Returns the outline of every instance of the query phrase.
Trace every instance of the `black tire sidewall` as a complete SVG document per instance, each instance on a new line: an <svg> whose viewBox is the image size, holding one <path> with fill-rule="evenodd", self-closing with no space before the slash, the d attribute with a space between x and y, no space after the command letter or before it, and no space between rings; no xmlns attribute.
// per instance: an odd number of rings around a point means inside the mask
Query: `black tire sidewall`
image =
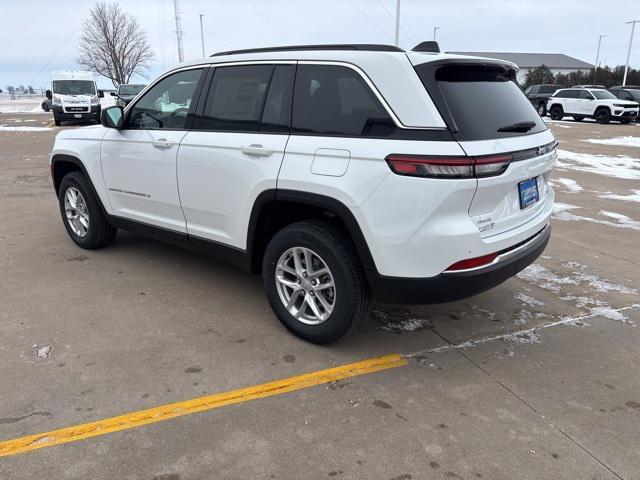
<svg viewBox="0 0 640 480"><path fill-rule="evenodd" d="M609 123L609 122L611 118L610 114L607 109L603 109L596 112L595 117L597 122L603 124Z"/></svg>
<svg viewBox="0 0 640 480"><path fill-rule="evenodd" d="M561 107L555 106L549 110L550 115L553 120L560 120L562 119L564 115Z"/></svg>
<svg viewBox="0 0 640 480"><path fill-rule="evenodd" d="M61 216L66 230L70 238L78 245L86 249L92 249L101 246L101 239L97 230L96 226L103 215L95 197L88 186L83 175L78 172L67 174L61 181L59 192L59 203ZM89 226L87 234L83 237L78 236L71 228L66 217L64 205L64 200L66 192L69 187L74 187L78 189L86 202L89 216Z"/></svg>
<svg viewBox="0 0 640 480"><path fill-rule="evenodd" d="M543 117L547 115L547 111L546 107L547 106L542 103L540 105L539 103L537 110L540 117Z"/></svg>
<svg viewBox="0 0 640 480"><path fill-rule="evenodd" d="M282 324L294 334L313 343L323 344L332 342L345 335L350 330L355 314L354 303L353 299L356 294L353 282L350 276L349 267L325 242L300 228L292 229L287 228L274 236L266 249L263 264L263 285L272 308ZM307 325L295 319L288 311L281 301L276 287L275 272L277 261L284 252L294 246L305 247L310 249L320 256L330 270L336 286L336 302L333 312L327 320L319 325Z"/></svg>

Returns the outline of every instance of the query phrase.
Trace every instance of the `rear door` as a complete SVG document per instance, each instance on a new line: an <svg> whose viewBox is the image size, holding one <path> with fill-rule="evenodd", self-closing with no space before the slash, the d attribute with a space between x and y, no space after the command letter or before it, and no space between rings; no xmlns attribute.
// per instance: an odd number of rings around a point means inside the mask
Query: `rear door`
<svg viewBox="0 0 640 480"><path fill-rule="evenodd" d="M191 243L200 239L224 243L242 249L246 249L247 227L252 208L258 195L265 190L274 189L289 135L292 87L295 62L277 64L273 63L214 66L212 78L205 97L203 92L193 128L181 142L177 168L179 193Z"/></svg>
<svg viewBox="0 0 640 480"><path fill-rule="evenodd" d="M515 71L507 65L481 63L441 64L428 64L415 66L417 71L460 145L467 155L476 157L477 189L469 209L469 215L478 227L482 236L487 237L500 234L526 223L551 207L551 202L547 200L550 191L547 182L555 160L554 137L515 82ZM497 160L505 161L501 167Z"/></svg>

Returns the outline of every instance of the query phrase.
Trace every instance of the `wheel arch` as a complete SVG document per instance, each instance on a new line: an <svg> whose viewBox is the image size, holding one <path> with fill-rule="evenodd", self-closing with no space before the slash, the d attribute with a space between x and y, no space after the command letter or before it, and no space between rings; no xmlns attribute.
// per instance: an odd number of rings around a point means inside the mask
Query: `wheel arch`
<svg viewBox="0 0 640 480"><path fill-rule="evenodd" d="M75 171L81 172L86 178L92 193L95 197L102 212L111 223L113 223L110 216L104 207L101 197L96 190L91 177L82 161L78 158L74 156L66 154L54 154L51 159L51 175L56 196L58 196L61 182L64 177L68 174Z"/></svg>
<svg viewBox="0 0 640 480"><path fill-rule="evenodd" d="M353 242L361 265L368 277L370 272L376 272L375 263L363 233L356 218L348 207L337 199L323 195L314 193L283 189L263 191L254 202L249 222L247 237L247 252L250 256L252 272L260 272L262 259L266 246L273 235L286 225L309 218L319 218L328 220L343 227Z"/></svg>

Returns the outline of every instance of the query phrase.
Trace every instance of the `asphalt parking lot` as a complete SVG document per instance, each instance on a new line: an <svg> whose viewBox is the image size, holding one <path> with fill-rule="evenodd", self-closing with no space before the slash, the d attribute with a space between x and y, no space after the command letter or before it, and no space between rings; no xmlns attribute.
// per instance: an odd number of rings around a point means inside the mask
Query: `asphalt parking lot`
<svg viewBox="0 0 640 480"><path fill-rule="evenodd" d="M49 177L48 157L56 131L48 114L0 114L0 479L138 479L161 480L223 479L640 479L640 288L640 147L611 144L611 138L640 136L640 125L553 122L549 124L560 141L561 159L552 177L558 201L550 246L531 268L492 291L457 303L409 308L378 306L371 319L354 335L334 345L321 347L305 343L286 332L271 312L257 277L203 256L120 231L113 247L97 251L81 251L65 234ZM50 442L46 435L25 443L21 453L16 446L21 438L121 416L129 423L110 434L102 423L93 436L76 435L73 442ZM359 372L331 382L322 371L391 354L401 355L391 368ZM314 385L256 399L244 388L310 373ZM137 427L135 413L176 402L176 416ZM238 390L234 401L192 411L193 400Z"/></svg>

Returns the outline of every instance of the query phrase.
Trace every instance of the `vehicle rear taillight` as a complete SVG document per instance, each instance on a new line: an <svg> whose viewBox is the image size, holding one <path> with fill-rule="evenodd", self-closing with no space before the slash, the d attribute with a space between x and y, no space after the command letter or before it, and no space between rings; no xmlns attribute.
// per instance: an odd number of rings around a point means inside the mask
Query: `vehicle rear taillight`
<svg viewBox="0 0 640 480"><path fill-rule="evenodd" d="M426 156L393 154L386 157L386 161L393 172L399 175L432 178L468 178L494 176L502 174L508 167L513 158L512 154L503 154L472 157L468 156Z"/></svg>
<svg viewBox="0 0 640 480"><path fill-rule="evenodd" d="M465 270L485 266L490 264L497 258L498 254L496 253L486 255L482 256L463 260L455 263L446 269L447 272Z"/></svg>

